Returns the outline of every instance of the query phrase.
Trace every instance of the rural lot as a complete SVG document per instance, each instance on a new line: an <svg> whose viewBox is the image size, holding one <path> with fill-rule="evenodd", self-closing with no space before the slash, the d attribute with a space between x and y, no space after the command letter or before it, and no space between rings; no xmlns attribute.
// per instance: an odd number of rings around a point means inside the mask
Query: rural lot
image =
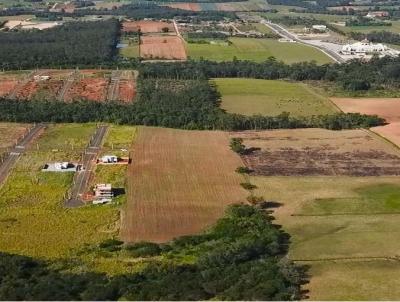
<svg viewBox="0 0 400 302"><path fill-rule="evenodd" d="M240 158L230 151L228 135L221 132L202 132L152 128L140 128L133 149L133 155L134 160L128 171L128 201L122 221L121 235L124 240L130 242L146 240L150 241L163 242L182 235L192 234L200 231L214 223L223 213L227 205L240 202L246 197L246 192L238 185L243 181L242 177L233 171L242 164ZM213 153L212 157L208 156L209 152Z"/></svg>
<svg viewBox="0 0 400 302"><path fill-rule="evenodd" d="M136 90L135 75L133 71L92 70L64 70L44 69L42 70L28 71L15 73L7 72L0 73L0 96L16 99L28 100L32 99L41 100L52 100L56 99L68 102L75 100L80 100L84 99L92 101L102 102L119 100L127 103L132 102L136 94Z"/></svg>

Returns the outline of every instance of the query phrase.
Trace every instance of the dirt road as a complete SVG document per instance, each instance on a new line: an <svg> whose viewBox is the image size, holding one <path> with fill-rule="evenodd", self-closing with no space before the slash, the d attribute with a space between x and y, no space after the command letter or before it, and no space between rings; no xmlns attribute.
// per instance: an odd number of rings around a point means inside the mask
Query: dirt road
<svg viewBox="0 0 400 302"><path fill-rule="evenodd" d="M65 201L65 206L69 208L79 207L84 205L82 198L83 194L87 192L90 179L92 171L95 165L95 161L102 144L103 139L107 131L108 126L101 126L97 128L97 129L84 153L82 161L82 167L80 171L76 172L74 179L74 182L69 199Z"/></svg>
<svg viewBox="0 0 400 302"><path fill-rule="evenodd" d="M12 169L15 164L22 153L24 153L25 149L46 126L43 124L38 124L29 130L29 131L18 143L10 152L9 154L0 165L0 187L4 183Z"/></svg>

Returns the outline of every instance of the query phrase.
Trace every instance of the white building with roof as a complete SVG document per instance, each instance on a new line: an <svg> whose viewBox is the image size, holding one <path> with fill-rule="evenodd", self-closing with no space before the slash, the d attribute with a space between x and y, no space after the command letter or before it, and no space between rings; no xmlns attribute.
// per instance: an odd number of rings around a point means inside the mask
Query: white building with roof
<svg viewBox="0 0 400 302"><path fill-rule="evenodd" d="M357 42L353 44L347 44L342 47L341 53L349 55L360 54L369 54L373 53L382 54L385 52L389 51L389 48L381 43L375 44L365 39L360 42Z"/></svg>

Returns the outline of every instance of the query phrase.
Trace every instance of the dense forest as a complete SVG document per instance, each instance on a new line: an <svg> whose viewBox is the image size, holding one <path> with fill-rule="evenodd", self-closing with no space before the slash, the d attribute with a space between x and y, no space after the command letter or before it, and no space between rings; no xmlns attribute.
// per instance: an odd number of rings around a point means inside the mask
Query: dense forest
<svg viewBox="0 0 400 302"><path fill-rule="evenodd" d="M119 22L116 20L106 20L108 21L90 22L72 22L43 31L35 30L30 31L8 32L0 32L0 68L13 69L30 68L38 66L45 66L49 67L82 64L99 64L113 60L116 53L116 45L118 40L119 30Z"/></svg>
<svg viewBox="0 0 400 302"><path fill-rule="evenodd" d="M67 258L62 266L22 256L0 253L0 300L88 300L92 301L113 300L289 300L297 300L301 298L300 285L306 281L304 268L296 266L285 258L289 236L272 223L272 217L263 210L248 205L235 205L228 208L226 215L204 234L182 237L165 244L143 243L127 246L116 240L107 240L96 248L112 257L121 250L132 257L146 257L148 265L140 272L109 277L103 274L89 272L75 273L64 271L60 267L70 269Z"/></svg>

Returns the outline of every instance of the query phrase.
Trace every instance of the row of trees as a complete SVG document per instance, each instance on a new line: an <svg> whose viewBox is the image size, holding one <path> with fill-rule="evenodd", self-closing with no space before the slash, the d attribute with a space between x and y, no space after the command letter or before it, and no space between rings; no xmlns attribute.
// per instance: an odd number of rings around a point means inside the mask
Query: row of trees
<svg viewBox="0 0 400 302"><path fill-rule="evenodd" d="M272 218L263 211L255 207L243 205L230 206L224 217L206 233L199 235L182 237L165 244L140 243L126 248L126 255L147 257L147 266L142 271L110 277L103 274L87 272L73 273L73 263L64 262L65 271L53 267L61 267L55 263L48 263L22 256L0 253L0 300L87 300L92 301L115 300L290 300L301 299L300 285L305 282L305 270L284 258L288 242L288 235L271 223ZM121 248L121 242L109 240L106 244L102 244L98 247L110 253L110 257ZM189 263L181 261L187 257L194 260ZM161 255L157 258L150 258L155 255Z"/></svg>
<svg viewBox="0 0 400 302"><path fill-rule="evenodd" d="M332 115L327 115L299 118L291 117L287 112L277 116L247 116L227 113L219 107L220 97L216 89L210 85L206 79L200 80L179 80L140 78L138 82L138 92L135 102L131 104L125 104L112 102L108 103L102 103L87 101L81 101L69 103L42 100L20 101L0 99L0 120L16 122L110 122L120 124L127 124L157 126L188 129L211 129L234 130L257 129L277 129L318 127L330 129L346 129L377 126L384 123L379 117L356 114L348 114L340 113Z"/></svg>
<svg viewBox="0 0 400 302"><path fill-rule="evenodd" d="M400 45L400 36L399 34L387 31L373 31L369 33L353 32L349 33L349 35L352 39L359 40L365 39L365 38L372 42L379 43L387 43L391 44Z"/></svg>
<svg viewBox="0 0 400 302"><path fill-rule="evenodd" d="M0 32L0 68L12 69L29 68L40 66L73 66L77 64L100 64L104 62L112 61L116 54L116 46L118 41L119 31L119 22L116 20L106 20L108 21L90 22L72 22L43 31L36 30L12 32Z"/></svg>

